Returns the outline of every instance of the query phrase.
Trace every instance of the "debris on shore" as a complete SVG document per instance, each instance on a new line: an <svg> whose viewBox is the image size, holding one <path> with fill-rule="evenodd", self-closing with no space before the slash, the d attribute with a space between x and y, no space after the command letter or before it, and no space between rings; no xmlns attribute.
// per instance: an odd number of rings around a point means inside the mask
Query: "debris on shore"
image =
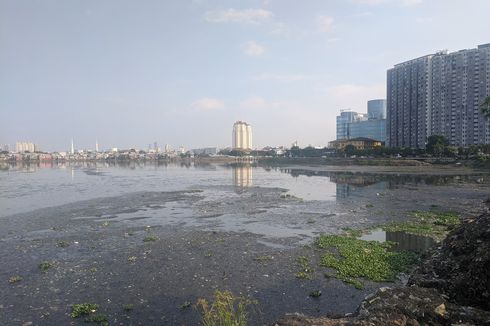
<svg viewBox="0 0 490 326"><path fill-rule="evenodd" d="M365 298L355 313L350 316L338 316L314 318L298 314L287 315L274 324L278 326L316 325L320 326L343 325L447 325L455 324L462 325L490 325L490 273L488 272L490 264L490 198L486 203L485 211L479 216L475 218L468 218L450 232L440 246L429 251L417 268L413 271L406 286L390 288L382 288Z"/></svg>

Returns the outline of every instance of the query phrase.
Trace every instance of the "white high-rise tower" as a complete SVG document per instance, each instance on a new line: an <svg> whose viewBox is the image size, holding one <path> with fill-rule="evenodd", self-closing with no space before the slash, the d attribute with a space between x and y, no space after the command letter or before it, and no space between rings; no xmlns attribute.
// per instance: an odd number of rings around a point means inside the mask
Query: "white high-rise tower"
<svg viewBox="0 0 490 326"><path fill-rule="evenodd" d="M99 146L98 141L96 138L95 147L95 152L99 152Z"/></svg>
<svg viewBox="0 0 490 326"><path fill-rule="evenodd" d="M74 154L74 142L72 137L71 144L71 154Z"/></svg>
<svg viewBox="0 0 490 326"><path fill-rule="evenodd" d="M251 125L245 122L241 121L236 121L233 127L232 140L232 148L240 150L252 150L252 132Z"/></svg>

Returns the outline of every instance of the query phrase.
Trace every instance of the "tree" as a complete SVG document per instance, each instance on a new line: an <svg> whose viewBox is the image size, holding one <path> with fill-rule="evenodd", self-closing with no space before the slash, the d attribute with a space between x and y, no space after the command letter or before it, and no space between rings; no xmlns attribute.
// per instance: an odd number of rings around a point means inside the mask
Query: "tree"
<svg viewBox="0 0 490 326"><path fill-rule="evenodd" d="M354 145L350 144L349 144L344 147L344 151L347 155L351 155L355 154L356 150L356 147Z"/></svg>
<svg viewBox="0 0 490 326"><path fill-rule="evenodd" d="M490 96L487 96L485 100L481 105L481 110L484 115L487 119L490 119Z"/></svg>
<svg viewBox="0 0 490 326"><path fill-rule="evenodd" d="M444 136L440 135L432 135L428 138L428 142L426 148L426 149L429 154L432 154L437 156L441 156L444 152L446 148L448 145L448 141Z"/></svg>

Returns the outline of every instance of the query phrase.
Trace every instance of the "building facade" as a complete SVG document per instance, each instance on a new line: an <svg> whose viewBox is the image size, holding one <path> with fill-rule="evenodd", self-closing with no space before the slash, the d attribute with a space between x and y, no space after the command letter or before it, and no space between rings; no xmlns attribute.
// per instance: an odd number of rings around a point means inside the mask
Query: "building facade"
<svg viewBox="0 0 490 326"><path fill-rule="evenodd" d="M377 140L383 142L386 140L386 100L382 99L368 101L367 114L350 111L341 111L341 115L337 116L336 133L336 140L342 140L363 137Z"/></svg>
<svg viewBox="0 0 490 326"><path fill-rule="evenodd" d="M490 95L490 43L474 49L469 49L451 53L444 51L432 54L396 65L387 71L387 142L390 147L400 147L425 148L427 138L431 135L444 135L448 140L450 145L464 147L475 144L490 144L490 122L481 114L480 106L486 97Z"/></svg>
<svg viewBox="0 0 490 326"><path fill-rule="evenodd" d="M232 138L232 148L235 150L252 150L252 132L251 125L245 122L241 121L236 121L233 127Z"/></svg>
<svg viewBox="0 0 490 326"><path fill-rule="evenodd" d="M331 141L328 146L330 148L341 150L345 148L346 146L351 145L358 149L362 150L363 149L371 149L373 148L382 146L384 144L380 141L363 137L359 137L357 138L347 139Z"/></svg>
<svg viewBox="0 0 490 326"><path fill-rule="evenodd" d="M15 151L18 153L29 152L33 153L38 151L38 146L31 142L16 142Z"/></svg>

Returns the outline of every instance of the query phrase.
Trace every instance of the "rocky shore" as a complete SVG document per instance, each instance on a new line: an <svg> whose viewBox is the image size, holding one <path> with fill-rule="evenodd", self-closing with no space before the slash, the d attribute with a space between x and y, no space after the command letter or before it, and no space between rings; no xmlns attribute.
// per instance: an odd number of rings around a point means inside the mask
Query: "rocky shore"
<svg viewBox="0 0 490 326"><path fill-rule="evenodd" d="M298 314L287 315L274 324L280 326L313 325L454 325L490 325L490 199L488 199L483 213L477 217L466 218L461 225L452 230L440 246L434 248L426 254L419 265L411 274L406 286L391 288L381 288L377 292L366 297L354 314L350 316L333 316L318 318L313 318Z"/></svg>

